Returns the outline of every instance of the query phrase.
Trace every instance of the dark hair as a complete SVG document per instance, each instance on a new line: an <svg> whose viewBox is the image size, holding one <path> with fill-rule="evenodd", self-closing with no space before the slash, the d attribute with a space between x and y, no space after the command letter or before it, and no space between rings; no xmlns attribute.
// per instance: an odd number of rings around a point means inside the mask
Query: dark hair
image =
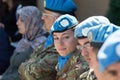
<svg viewBox="0 0 120 80"><path fill-rule="evenodd" d="M90 42L91 47L93 47L93 50L97 55L99 50L103 44L103 42ZM96 59L98 62L97 56Z"/></svg>
<svg viewBox="0 0 120 80"><path fill-rule="evenodd" d="M85 36L80 36L82 37L77 37L77 39L83 39L88 37Z"/></svg>
<svg viewBox="0 0 120 80"><path fill-rule="evenodd" d="M103 43L101 42L90 42L91 47L92 47L99 50L101 47Z"/></svg>
<svg viewBox="0 0 120 80"><path fill-rule="evenodd" d="M9 11L8 8L8 4L1 1L0 2L0 23L1 21L5 16L6 18L6 14L7 15Z"/></svg>

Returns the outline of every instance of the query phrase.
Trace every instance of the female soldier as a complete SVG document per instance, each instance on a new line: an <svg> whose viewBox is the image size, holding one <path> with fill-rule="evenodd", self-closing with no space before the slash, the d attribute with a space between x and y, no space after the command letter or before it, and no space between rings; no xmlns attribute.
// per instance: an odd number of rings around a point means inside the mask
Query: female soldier
<svg viewBox="0 0 120 80"><path fill-rule="evenodd" d="M51 28L51 33L53 36L54 43L55 47L59 54L58 61L58 63L56 67L57 73L57 80L76 80L79 75L84 72L87 68L87 63L86 63L84 58L81 56L80 51L76 49L77 41L75 37L74 36L74 31L73 27L75 27L78 23L77 19L73 16L66 14L67 15L63 15L58 18L55 22Z"/></svg>
<svg viewBox="0 0 120 80"><path fill-rule="evenodd" d="M20 69L19 67L19 72L21 76L22 79L29 80L55 80L56 78L56 72L55 67L57 63L58 54L53 44L53 39L51 35L49 35L46 40L45 44L38 46L35 50L31 58L27 61L21 64ZM44 24L45 26L45 30L46 28L47 32L51 32L50 31L52 25L59 16L65 14L72 14L77 10L77 6L75 4L73 0L44 0L45 5L44 6L44 10L45 10L43 14L42 18L45 24ZM55 5L58 4L60 5ZM70 6L65 6L68 5Z"/></svg>

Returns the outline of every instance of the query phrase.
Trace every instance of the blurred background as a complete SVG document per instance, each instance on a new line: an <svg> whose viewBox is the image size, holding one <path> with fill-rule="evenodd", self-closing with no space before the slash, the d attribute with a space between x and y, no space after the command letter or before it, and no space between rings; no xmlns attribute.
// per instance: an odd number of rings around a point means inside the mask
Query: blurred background
<svg viewBox="0 0 120 80"><path fill-rule="evenodd" d="M76 13L77 17L79 20L80 21L81 21L90 16L97 15L105 15L108 9L109 5L109 0L74 0L75 4L77 5L78 9ZM37 3L38 6L42 11L43 7L43 0L38 0Z"/></svg>
<svg viewBox="0 0 120 80"><path fill-rule="evenodd" d="M102 15L108 17L109 20L113 23L120 26L120 0L73 0L77 6L78 8L77 12L76 10L76 15L78 19L80 22L85 19L91 16ZM16 36L18 37L15 37L17 33L18 34L17 30L16 21L16 10L18 6L18 5L22 4L24 6L28 5L32 5L37 6L42 12L44 9L44 0L0 0L0 14L1 12L0 18L0 22L1 22L5 25L5 29L9 36L10 36L10 40L13 42L19 40L19 38L22 36L18 35ZM1 3L2 2L4 3Z"/></svg>

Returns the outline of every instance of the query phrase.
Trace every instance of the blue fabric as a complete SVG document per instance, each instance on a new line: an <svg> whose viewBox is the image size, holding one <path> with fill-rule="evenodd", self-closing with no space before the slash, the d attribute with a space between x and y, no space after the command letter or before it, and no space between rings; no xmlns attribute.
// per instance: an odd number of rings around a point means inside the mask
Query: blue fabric
<svg viewBox="0 0 120 80"><path fill-rule="evenodd" d="M73 12L77 10L77 8L73 1L74 0L44 0L45 4L45 9L46 9L57 12L69 13Z"/></svg>
<svg viewBox="0 0 120 80"><path fill-rule="evenodd" d="M60 56L58 59L58 67L60 71L64 66L68 60L72 55L74 53L70 53L66 56Z"/></svg>
<svg viewBox="0 0 120 80"><path fill-rule="evenodd" d="M90 27L88 32L88 39L90 40L90 42L104 42L112 32L113 33L115 31L119 29L120 29L120 27L111 23L110 24L101 24L95 27ZM90 39L89 38L90 38Z"/></svg>
<svg viewBox="0 0 120 80"><path fill-rule="evenodd" d="M53 44L53 39L52 35L49 35L47 39L46 40L44 47L45 48L46 48Z"/></svg>
<svg viewBox="0 0 120 80"><path fill-rule="evenodd" d="M71 28L75 27L78 23L78 21L75 17L68 14L67 14L60 16L54 23L52 27L51 28L51 32L50 30L51 33L56 32L62 32Z"/></svg>
<svg viewBox="0 0 120 80"><path fill-rule="evenodd" d="M106 40L105 42L101 48L98 53L98 57L97 55L99 63L100 67L100 71L103 72L109 65L113 65L112 64L120 61L120 30L118 30L116 31L109 36Z"/></svg>
<svg viewBox="0 0 120 80"><path fill-rule="evenodd" d="M10 45L9 39L7 34L6 33L3 28L0 28L0 75L8 68L10 60L11 54L12 56L13 49Z"/></svg>
<svg viewBox="0 0 120 80"><path fill-rule="evenodd" d="M110 23L108 19L106 17L102 16L93 16L91 17L90 17L86 19L76 26L74 33L74 36L78 38L79 37L87 37L87 33L88 33L90 27L94 27L104 24L109 24Z"/></svg>

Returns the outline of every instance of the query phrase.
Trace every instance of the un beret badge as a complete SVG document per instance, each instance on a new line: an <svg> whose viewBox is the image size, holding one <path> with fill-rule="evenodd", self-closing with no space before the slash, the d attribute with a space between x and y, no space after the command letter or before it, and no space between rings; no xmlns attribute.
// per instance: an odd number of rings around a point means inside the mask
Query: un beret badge
<svg viewBox="0 0 120 80"><path fill-rule="evenodd" d="M89 28L83 28L82 31L83 36L87 36L87 34L89 30Z"/></svg>
<svg viewBox="0 0 120 80"><path fill-rule="evenodd" d="M88 35L88 39L91 43L92 39L92 32L89 32Z"/></svg>
<svg viewBox="0 0 120 80"><path fill-rule="evenodd" d="M60 23L62 27L70 26L69 25L69 21L67 19L63 19Z"/></svg>

